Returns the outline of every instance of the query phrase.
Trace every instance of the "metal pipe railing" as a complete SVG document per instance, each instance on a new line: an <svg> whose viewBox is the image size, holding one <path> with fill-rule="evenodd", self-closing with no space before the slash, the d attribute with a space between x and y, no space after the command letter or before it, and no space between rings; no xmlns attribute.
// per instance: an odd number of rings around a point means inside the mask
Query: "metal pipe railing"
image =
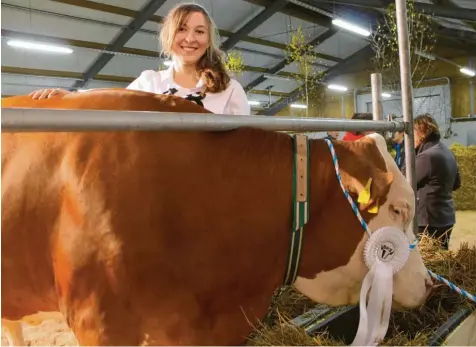
<svg viewBox="0 0 476 347"><path fill-rule="evenodd" d="M375 131L379 132L392 131L401 131L405 128L403 123L394 121L376 121L348 120L325 118L299 118L283 117L223 115L204 113L197 114L191 113L154 112L134 111L75 110L19 108L2 108L2 115L1 120L2 132L37 131L123 131L131 130L142 131L154 130L159 131L181 130L196 131L226 131L241 127L251 127L277 131L292 131L296 132L337 130L342 131Z"/></svg>
<svg viewBox="0 0 476 347"><path fill-rule="evenodd" d="M411 70L410 59L410 46L408 30L408 24L406 0L396 0L396 8L397 30L399 52L400 70L402 98L403 119L405 123L404 145L405 151L406 178L415 193L415 206L417 206L417 198L416 165L414 143L414 127L413 112L413 94ZM416 212L410 226L416 233L418 224Z"/></svg>
<svg viewBox="0 0 476 347"><path fill-rule="evenodd" d="M383 120L383 116L382 95L381 97L382 91L382 75L379 73L371 73L372 106L373 120Z"/></svg>

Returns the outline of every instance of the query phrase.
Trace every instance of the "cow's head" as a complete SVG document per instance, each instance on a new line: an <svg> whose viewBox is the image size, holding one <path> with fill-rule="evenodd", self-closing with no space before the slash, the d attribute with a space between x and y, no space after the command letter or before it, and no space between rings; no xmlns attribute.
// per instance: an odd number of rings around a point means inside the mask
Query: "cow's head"
<svg viewBox="0 0 476 347"><path fill-rule="evenodd" d="M364 262L364 248L368 237L337 182L329 151L326 144L316 143L311 144L311 186L310 219L305 231L302 259L298 277L295 283L296 289L317 302L332 305L354 304L358 302L362 283L368 269ZM339 162L343 184L353 197L369 227L373 231L386 226L398 227L406 236L409 243L414 242L415 236L409 225L415 214L414 193L387 150L386 143L381 135L372 134L359 141L351 143L336 143L335 147ZM421 305L426 301L431 283L417 247L410 251L410 255L405 265L394 277L393 299L397 306L409 308ZM362 190L371 176L370 202L357 204L357 196ZM373 214L368 210L373 208Z"/></svg>

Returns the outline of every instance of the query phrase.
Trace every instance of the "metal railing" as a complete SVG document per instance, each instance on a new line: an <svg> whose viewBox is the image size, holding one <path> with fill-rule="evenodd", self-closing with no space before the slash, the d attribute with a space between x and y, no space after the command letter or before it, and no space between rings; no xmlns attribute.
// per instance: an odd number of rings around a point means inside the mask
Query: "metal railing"
<svg viewBox="0 0 476 347"><path fill-rule="evenodd" d="M236 116L202 113L183 113L161 112L127 111L79 110L21 108L2 108L2 115L1 120L2 132L37 131L126 131L130 130L143 131L168 131L175 130L198 131L226 131L241 127L252 127L275 131L292 131L296 132L341 130L342 131L371 131L386 132L401 131L405 128L403 122L387 121L347 120L327 118L302 118L258 116Z"/></svg>

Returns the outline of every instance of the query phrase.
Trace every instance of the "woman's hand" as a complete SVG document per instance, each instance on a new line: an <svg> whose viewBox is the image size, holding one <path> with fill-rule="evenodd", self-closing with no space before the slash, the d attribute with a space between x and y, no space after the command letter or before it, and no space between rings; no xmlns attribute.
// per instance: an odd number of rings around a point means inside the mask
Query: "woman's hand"
<svg viewBox="0 0 476 347"><path fill-rule="evenodd" d="M63 96L71 92L60 88L59 88L56 88L52 89L43 89L31 92L29 95L30 96L34 99L44 99L59 95L59 96Z"/></svg>

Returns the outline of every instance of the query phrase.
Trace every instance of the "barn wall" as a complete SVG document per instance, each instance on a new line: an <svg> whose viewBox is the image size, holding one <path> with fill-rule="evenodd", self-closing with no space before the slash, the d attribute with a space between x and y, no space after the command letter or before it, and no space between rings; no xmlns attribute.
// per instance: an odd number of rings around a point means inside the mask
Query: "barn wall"
<svg viewBox="0 0 476 347"><path fill-rule="evenodd" d="M470 113L470 84L471 78L463 76L457 67L445 62L437 61L433 70L426 75L427 79L443 77L448 77L451 82L451 117L467 117ZM345 117L350 118L354 111L354 102L353 89L370 87L370 70L364 68L364 71L356 72L340 76L331 81L333 83L342 84L347 86L351 92L344 95L344 109ZM342 117L342 94L328 91L325 100L319 108L311 107L309 111L309 116L327 117L338 118ZM277 114L281 116L292 115L306 114L302 111L297 112L289 107L287 107ZM452 59L455 63L466 66L470 65L470 57L461 57ZM430 87L447 83L442 80L436 82L424 84L424 87ZM476 78L472 78L475 91L473 94L473 102L476 106ZM365 93L369 93L370 89L359 91L359 94ZM295 102L302 102L301 99Z"/></svg>

